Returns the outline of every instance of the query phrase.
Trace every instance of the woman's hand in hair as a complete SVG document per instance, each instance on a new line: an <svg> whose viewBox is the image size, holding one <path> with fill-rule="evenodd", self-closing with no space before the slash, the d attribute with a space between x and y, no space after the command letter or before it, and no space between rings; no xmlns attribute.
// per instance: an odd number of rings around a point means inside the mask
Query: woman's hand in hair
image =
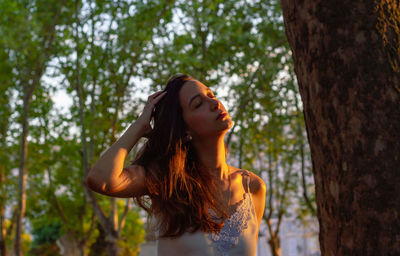
<svg viewBox="0 0 400 256"><path fill-rule="evenodd" d="M159 91L149 96L146 104L142 113L136 121L142 128L143 133L142 136L148 138L149 135L152 130L152 128L150 124L151 119L154 109L155 104L166 94L166 91Z"/></svg>

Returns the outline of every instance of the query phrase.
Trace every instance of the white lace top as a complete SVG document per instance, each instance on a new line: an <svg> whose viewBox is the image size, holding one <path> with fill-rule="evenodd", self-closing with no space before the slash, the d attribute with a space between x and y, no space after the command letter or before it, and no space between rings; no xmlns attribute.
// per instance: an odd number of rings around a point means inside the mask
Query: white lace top
<svg viewBox="0 0 400 256"><path fill-rule="evenodd" d="M238 205L234 213L226 220L222 229L217 233L206 233L199 231L192 233L185 233L181 236L177 238L161 238L157 240L157 252L159 256L176 256L180 255L189 256L256 256L257 234L258 223L251 195L249 191L249 174L247 170L243 174L243 178L247 177L247 187L243 199ZM217 217L214 212L210 208L210 214Z"/></svg>

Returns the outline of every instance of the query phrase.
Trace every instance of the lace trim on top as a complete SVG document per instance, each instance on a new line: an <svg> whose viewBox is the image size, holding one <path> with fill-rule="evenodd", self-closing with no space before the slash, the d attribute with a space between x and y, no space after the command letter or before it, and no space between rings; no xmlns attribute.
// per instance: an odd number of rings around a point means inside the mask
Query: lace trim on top
<svg viewBox="0 0 400 256"><path fill-rule="evenodd" d="M240 236L243 230L247 229L248 226L247 223L251 218L251 211L252 203L251 195L249 192L249 188L247 185L247 191L244 195L244 197L233 214L228 218L225 221L223 228L218 232L211 232L210 235L212 240L215 244L219 252L224 256L228 255L227 253L230 248L238 244ZM210 209L212 215L213 211Z"/></svg>

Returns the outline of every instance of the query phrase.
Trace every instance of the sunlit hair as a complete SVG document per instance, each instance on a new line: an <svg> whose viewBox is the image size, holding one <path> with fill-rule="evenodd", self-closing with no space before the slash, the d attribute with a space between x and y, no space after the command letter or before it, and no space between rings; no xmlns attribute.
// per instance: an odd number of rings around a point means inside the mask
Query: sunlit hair
<svg viewBox="0 0 400 256"><path fill-rule="evenodd" d="M142 165L146 171L146 183L151 201L147 201L145 196L135 197L137 204L146 210L148 214L156 216L160 232L160 237L176 237L181 235L185 232L194 232L200 229L205 232L221 230L224 221L214 222L209 215L208 208L218 211L224 220L228 213L213 201L216 193L216 185L209 171L199 167L199 163L196 152L190 141L185 140L185 131L187 127L183 119L183 111L179 99L179 92L186 81L195 80L188 75L178 74L169 79L164 90L168 93L156 104L153 116L154 120L154 127L146 142L131 164Z"/></svg>

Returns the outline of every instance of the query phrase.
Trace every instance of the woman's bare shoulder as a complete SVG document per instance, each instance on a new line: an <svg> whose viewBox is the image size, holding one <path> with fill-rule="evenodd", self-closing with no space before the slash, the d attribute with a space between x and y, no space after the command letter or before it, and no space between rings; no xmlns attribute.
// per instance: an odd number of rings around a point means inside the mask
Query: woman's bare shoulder
<svg viewBox="0 0 400 256"><path fill-rule="evenodd" d="M249 186L250 188L250 192L253 194L265 194L266 189L266 185L262 178L255 174L254 172L230 166L233 171L232 170L232 175L242 175L248 173L250 176L250 182Z"/></svg>
<svg viewBox="0 0 400 256"><path fill-rule="evenodd" d="M266 190L266 185L263 179L254 173L250 171L250 178L251 176L250 183L250 189L251 193L256 194L261 194L261 195L265 194Z"/></svg>

